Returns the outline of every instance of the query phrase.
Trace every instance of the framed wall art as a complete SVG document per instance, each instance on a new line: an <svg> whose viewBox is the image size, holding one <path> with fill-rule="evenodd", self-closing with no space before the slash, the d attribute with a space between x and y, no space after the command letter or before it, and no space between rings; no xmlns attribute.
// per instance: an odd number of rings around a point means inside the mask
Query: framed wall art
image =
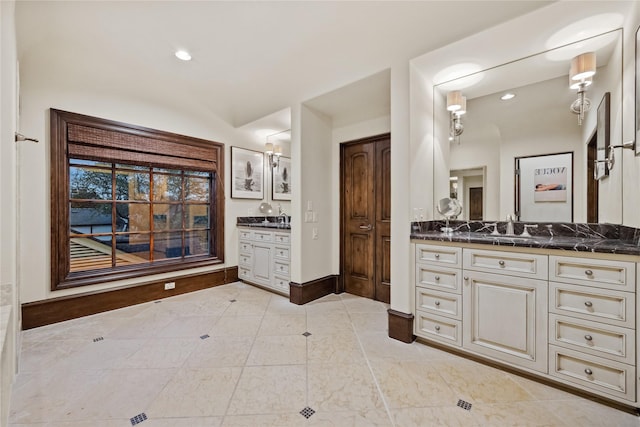
<svg viewBox="0 0 640 427"><path fill-rule="evenodd" d="M530 221L573 222L573 152L568 152L515 158L516 209L516 216L519 221Z"/></svg>
<svg viewBox="0 0 640 427"><path fill-rule="evenodd" d="M256 199L264 199L264 154L261 152L235 147L231 147L231 161L232 165L231 172L231 198Z"/></svg>
<svg viewBox="0 0 640 427"><path fill-rule="evenodd" d="M272 200L291 200L291 159L286 157L281 156L279 160L278 166L272 169Z"/></svg>

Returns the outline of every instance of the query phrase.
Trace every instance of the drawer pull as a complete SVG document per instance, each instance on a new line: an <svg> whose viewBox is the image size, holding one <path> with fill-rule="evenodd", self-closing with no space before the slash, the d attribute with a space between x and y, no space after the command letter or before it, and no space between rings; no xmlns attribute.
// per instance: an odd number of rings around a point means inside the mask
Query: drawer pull
<svg viewBox="0 0 640 427"><path fill-rule="evenodd" d="M591 270L586 270L585 273L585 275L590 276L594 275L593 274L593 271Z"/></svg>
<svg viewBox="0 0 640 427"><path fill-rule="evenodd" d="M440 256L439 254L435 254L434 256L437 260Z"/></svg>
<svg viewBox="0 0 640 427"><path fill-rule="evenodd" d="M586 301L584 304L585 306L590 308L593 305L591 301Z"/></svg>
<svg viewBox="0 0 640 427"><path fill-rule="evenodd" d="M440 331L440 326L438 325L436 325L435 328L436 331Z"/></svg>
<svg viewBox="0 0 640 427"><path fill-rule="evenodd" d="M587 334L587 335L584 336L585 340L590 341L592 341L593 337L592 339L592 336Z"/></svg>
<svg viewBox="0 0 640 427"><path fill-rule="evenodd" d="M439 306L440 304L440 302L439 301L435 301L434 305L435 303L435 306Z"/></svg>
<svg viewBox="0 0 640 427"><path fill-rule="evenodd" d="M584 370L585 374L590 375L594 374L593 373L591 369L587 368Z"/></svg>
<svg viewBox="0 0 640 427"><path fill-rule="evenodd" d="M505 261L504 260L500 260L498 264L501 266L504 266L505 265Z"/></svg>
<svg viewBox="0 0 640 427"><path fill-rule="evenodd" d="M440 280L440 276L435 276L434 280L435 278L435 281L439 281Z"/></svg>
<svg viewBox="0 0 640 427"><path fill-rule="evenodd" d="M283 255L283 252L282 251L278 252L281 254L279 255Z"/></svg>

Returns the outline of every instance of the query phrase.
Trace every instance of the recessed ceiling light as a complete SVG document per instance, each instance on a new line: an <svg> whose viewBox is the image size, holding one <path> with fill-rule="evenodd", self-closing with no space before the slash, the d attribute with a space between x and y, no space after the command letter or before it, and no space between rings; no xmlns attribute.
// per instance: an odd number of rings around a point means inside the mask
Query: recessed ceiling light
<svg viewBox="0 0 640 427"><path fill-rule="evenodd" d="M506 93L499 98L504 101L512 99L516 97L517 96L513 93Z"/></svg>
<svg viewBox="0 0 640 427"><path fill-rule="evenodd" d="M190 54L187 51L183 50L179 50L175 52L175 56L179 59L185 61L190 61L192 58Z"/></svg>

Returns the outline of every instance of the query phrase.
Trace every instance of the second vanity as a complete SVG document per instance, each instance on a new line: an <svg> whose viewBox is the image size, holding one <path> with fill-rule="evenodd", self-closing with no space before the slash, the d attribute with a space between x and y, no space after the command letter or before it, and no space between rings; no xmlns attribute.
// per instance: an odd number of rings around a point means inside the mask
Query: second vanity
<svg viewBox="0 0 640 427"><path fill-rule="evenodd" d="M262 286L285 295L289 295L291 247L290 238L290 217L279 217L238 217L238 246L239 250L238 267L238 278L244 281Z"/></svg>
<svg viewBox="0 0 640 427"><path fill-rule="evenodd" d="M482 235L471 232L460 232L447 235L422 224L417 230L414 223L411 236L414 256L415 313L414 332L416 336L483 358L631 406L638 407L638 389L637 362L638 348L636 307L639 303L636 287L640 280L640 249L637 240L620 240L619 233L610 238L597 232L586 237L580 233L524 238Z"/></svg>

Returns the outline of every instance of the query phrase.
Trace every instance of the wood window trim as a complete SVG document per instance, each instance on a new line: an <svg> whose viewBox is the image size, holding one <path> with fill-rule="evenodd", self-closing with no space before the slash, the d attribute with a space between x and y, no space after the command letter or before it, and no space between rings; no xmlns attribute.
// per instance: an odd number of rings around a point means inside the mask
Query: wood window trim
<svg viewBox="0 0 640 427"><path fill-rule="evenodd" d="M219 264L224 263L224 144L105 119L54 109L50 109L50 167L51 201L51 291L106 282ZM116 267L103 271L69 272L69 174L68 161L71 144L75 153L82 151L87 159L101 160L100 153L112 154L115 149L128 150L130 158L138 162L147 155L154 161L154 165L190 167L209 170L214 173L214 184L212 188L212 202L215 208L210 211L213 256L191 258L187 260L159 262L155 265ZM91 134L116 136L118 141L110 147L101 141L74 137L70 144L69 137L69 127L75 128L73 135L77 135L77 126L95 131ZM127 141L135 142L135 148L125 146ZM162 162L161 156L166 157L166 163ZM111 161L123 161L119 158Z"/></svg>

